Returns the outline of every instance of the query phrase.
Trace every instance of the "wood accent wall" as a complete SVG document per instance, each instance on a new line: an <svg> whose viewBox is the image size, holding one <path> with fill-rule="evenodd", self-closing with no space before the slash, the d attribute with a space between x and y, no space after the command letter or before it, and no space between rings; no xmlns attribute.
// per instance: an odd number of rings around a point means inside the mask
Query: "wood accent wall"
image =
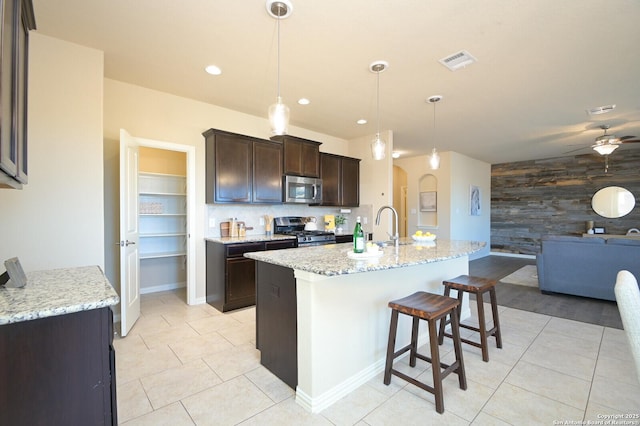
<svg viewBox="0 0 640 426"><path fill-rule="evenodd" d="M621 147L610 156L608 174L604 172L604 157L597 154L592 154L499 164L492 165L491 190L491 251L525 254L537 254L540 250L540 240L543 235L582 235L585 231L585 222L592 219L597 227L606 227L606 234L625 234L629 228L640 228L640 146ZM632 192L636 199L636 205L632 212L620 219L610 219L599 216L591 209L591 198L596 191L606 186L621 186Z"/></svg>

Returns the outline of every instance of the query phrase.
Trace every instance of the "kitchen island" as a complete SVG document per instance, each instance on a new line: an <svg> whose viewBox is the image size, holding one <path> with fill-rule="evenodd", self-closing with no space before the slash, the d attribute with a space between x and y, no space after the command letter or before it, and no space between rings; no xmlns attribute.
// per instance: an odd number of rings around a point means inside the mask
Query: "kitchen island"
<svg viewBox="0 0 640 426"><path fill-rule="evenodd" d="M441 241L417 244L410 239L402 239L399 247L385 246L380 254L353 260L347 255L352 249L352 244L338 244L265 252L246 253L245 256L257 261L256 344L261 353L261 363L296 391L296 401L311 412L319 412L383 371L384 367L390 318L389 301L409 295L420 290L443 294L442 280L468 273L468 255L482 249L486 243L466 241ZM408 344L410 336L410 319L401 317L398 328L397 347ZM464 295L462 317L469 317L468 297ZM426 328L419 339L426 343Z"/></svg>
<svg viewBox="0 0 640 426"><path fill-rule="evenodd" d="M0 389L0 411L3 424L117 424L115 370L115 353L112 348L113 332L113 315L110 307L120 302L118 295L98 266L89 266L27 273L27 285L22 288L0 288L0 375L2 382Z"/></svg>

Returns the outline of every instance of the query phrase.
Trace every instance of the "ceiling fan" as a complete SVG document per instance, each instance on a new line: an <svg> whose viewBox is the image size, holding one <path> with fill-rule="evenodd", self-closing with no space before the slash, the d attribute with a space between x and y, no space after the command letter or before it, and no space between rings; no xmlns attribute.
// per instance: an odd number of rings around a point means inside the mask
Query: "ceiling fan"
<svg viewBox="0 0 640 426"><path fill-rule="evenodd" d="M599 127L604 130L604 134L600 136L595 139L595 143L591 147L592 149L601 155L606 156L614 152L621 144L626 143L640 143L640 139L638 139L634 136L624 136L619 138L614 135L608 134L607 132L610 127L609 125L603 125Z"/></svg>
<svg viewBox="0 0 640 426"><path fill-rule="evenodd" d="M622 144L629 143L640 143L640 139L638 139L634 136L627 136L619 137L606 133L610 129L610 125L601 125L600 127L604 132L604 134L595 138L595 143L589 147L605 158L605 173L607 173L609 167L608 156L612 153ZM583 147L572 150L564 153L566 154L578 151L588 147Z"/></svg>

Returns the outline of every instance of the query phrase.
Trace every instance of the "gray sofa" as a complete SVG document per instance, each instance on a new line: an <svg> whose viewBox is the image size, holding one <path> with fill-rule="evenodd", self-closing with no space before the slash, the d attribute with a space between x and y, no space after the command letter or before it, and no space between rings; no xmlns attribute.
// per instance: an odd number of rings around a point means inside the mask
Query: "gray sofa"
<svg viewBox="0 0 640 426"><path fill-rule="evenodd" d="M537 256L537 264L539 287L543 293L560 293L607 300L615 301L614 288L618 271L627 270L636 276L640 278L640 239L611 238L558 236L543 236L542 241L542 250Z"/></svg>

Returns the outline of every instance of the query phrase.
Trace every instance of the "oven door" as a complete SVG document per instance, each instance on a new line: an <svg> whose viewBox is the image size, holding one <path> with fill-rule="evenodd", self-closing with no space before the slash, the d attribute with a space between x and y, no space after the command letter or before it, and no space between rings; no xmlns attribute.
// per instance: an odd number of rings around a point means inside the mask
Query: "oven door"
<svg viewBox="0 0 640 426"><path fill-rule="evenodd" d="M295 203L316 204L321 202L322 198L322 180L320 179L294 176L285 176L285 181L284 188L285 192L284 197L286 203Z"/></svg>

